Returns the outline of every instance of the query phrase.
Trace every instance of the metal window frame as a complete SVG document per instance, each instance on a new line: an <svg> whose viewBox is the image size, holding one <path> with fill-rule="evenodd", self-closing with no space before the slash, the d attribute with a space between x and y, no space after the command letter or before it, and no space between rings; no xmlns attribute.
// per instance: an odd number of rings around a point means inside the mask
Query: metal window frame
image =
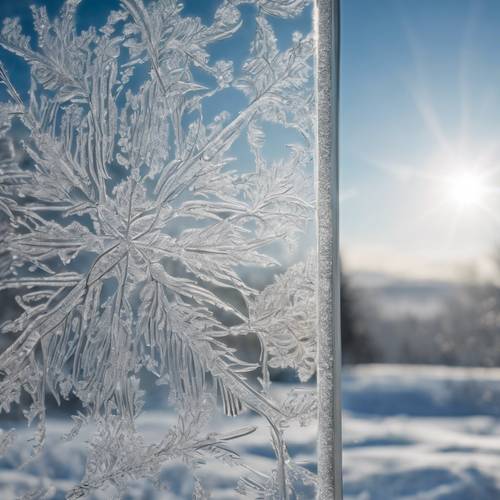
<svg viewBox="0 0 500 500"><path fill-rule="evenodd" d="M338 153L339 147L338 126L339 104L340 32L340 0L315 0L315 28L317 47L316 64L317 128L316 140L317 170L316 176L318 273L317 290L318 351L318 388L319 404L318 427L318 475L319 481L318 500L340 500L342 496L342 446L341 423L341 348L340 325L340 271L339 248L339 182Z"/></svg>

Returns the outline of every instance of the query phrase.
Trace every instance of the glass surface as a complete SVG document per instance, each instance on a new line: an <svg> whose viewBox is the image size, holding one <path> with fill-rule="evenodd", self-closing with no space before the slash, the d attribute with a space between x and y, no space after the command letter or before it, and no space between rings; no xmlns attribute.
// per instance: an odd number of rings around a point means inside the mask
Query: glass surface
<svg viewBox="0 0 500 500"><path fill-rule="evenodd" d="M210 498L312 498L315 493L316 452L315 343L314 119L312 5L306 0L189 0L55 1L1 2L0 130L1 318L0 378L1 432L0 498Z"/></svg>

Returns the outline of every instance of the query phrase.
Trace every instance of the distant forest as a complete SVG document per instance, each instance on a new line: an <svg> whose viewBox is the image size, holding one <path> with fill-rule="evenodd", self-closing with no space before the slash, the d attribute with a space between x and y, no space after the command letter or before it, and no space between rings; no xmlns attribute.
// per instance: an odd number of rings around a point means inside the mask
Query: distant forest
<svg viewBox="0 0 500 500"><path fill-rule="evenodd" d="M343 359L346 364L367 363L394 363L441 364L459 366L500 366L500 287L496 284L500 277L500 265L497 265L497 276L492 276L491 281L484 283L437 284L434 291L419 286L417 282L405 284L405 292L412 291L425 296L418 299L427 299L427 306L435 306L433 311L421 314L408 308L406 312L395 314L387 314L387 309L396 308L402 287L393 287L390 295L384 286L369 288L357 285L350 275L343 273L341 285L341 315Z"/></svg>

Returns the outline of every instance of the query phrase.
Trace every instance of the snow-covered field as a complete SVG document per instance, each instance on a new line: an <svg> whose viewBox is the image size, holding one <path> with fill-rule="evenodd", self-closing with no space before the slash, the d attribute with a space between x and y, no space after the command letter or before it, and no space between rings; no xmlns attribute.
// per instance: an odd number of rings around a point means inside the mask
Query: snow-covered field
<svg viewBox="0 0 500 500"><path fill-rule="evenodd" d="M346 369L344 373L344 490L346 500L436 499L491 500L500 499L500 370L376 365ZM28 458L29 443L23 443L22 436L0 462L0 499L10 500L35 491L42 493L38 498L57 499L64 498L64 492L82 477L85 458L81 442L61 443L58 436L70 428L67 423L52 419L49 428L48 442L41 460L27 464L19 472L13 467ZM192 486L189 473L182 464L174 464L162 474L162 481L170 487L168 493L156 494L152 486L143 483L132 485L126 499L191 499ZM267 429L261 426L258 431L241 439L238 448L255 469L269 472L275 463ZM201 474L204 485L211 485L213 500L226 500L240 498L234 491L235 482L242 470L213 463L206 466ZM315 469L315 430L290 428L287 433L291 456L311 470ZM158 438L172 418L163 411L153 409L144 415L141 425L148 439ZM219 424L234 428L261 423L254 417L249 416ZM110 499L109 492L92 498ZM50 478L50 482L40 480L41 475Z"/></svg>
<svg viewBox="0 0 500 500"><path fill-rule="evenodd" d="M346 499L387 500L391 499L488 500L500 499L500 369L471 369L436 367L384 366L366 366L347 371L344 378L344 479Z"/></svg>

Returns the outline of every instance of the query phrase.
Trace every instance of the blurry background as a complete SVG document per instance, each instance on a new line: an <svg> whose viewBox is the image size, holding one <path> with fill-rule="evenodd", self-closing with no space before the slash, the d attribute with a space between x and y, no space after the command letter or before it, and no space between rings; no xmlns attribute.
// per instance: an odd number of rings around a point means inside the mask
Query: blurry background
<svg viewBox="0 0 500 500"><path fill-rule="evenodd" d="M493 0L349 0L342 3L341 129L341 242L343 262L343 329L345 362L363 361L488 366L500 365L500 233L500 57L500 2Z"/></svg>
<svg viewBox="0 0 500 500"><path fill-rule="evenodd" d="M391 499L494 500L500 498L500 251L500 2L493 0L344 0L341 4L341 94L340 137L342 288L342 330L344 362L343 395L344 490L346 499Z"/></svg>

